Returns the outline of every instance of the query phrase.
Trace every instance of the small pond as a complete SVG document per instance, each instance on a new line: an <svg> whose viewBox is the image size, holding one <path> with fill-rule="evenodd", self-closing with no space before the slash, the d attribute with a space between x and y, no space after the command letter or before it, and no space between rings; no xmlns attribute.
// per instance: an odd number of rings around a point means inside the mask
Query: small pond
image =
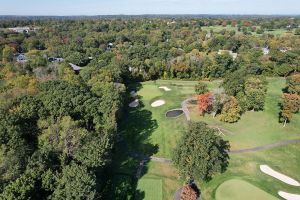
<svg viewBox="0 0 300 200"><path fill-rule="evenodd" d="M183 114L183 110L181 109L172 109L174 110L170 110L166 112L166 117L170 118L174 118L178 117Z"/></svg>

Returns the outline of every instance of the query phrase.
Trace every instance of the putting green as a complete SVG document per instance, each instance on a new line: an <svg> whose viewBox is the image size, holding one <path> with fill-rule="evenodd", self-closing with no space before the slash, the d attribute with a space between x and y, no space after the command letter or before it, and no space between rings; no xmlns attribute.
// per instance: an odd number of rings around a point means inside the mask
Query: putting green
<svg viewBox="0 0 300 200"><path fill-rule="evenodd" d="M220 185L217 189L216 194L216 200L266 200L278 200L277 198L269 194L257 187L245 181L237 179L232 179L227 181L226 181Z"/></svg>

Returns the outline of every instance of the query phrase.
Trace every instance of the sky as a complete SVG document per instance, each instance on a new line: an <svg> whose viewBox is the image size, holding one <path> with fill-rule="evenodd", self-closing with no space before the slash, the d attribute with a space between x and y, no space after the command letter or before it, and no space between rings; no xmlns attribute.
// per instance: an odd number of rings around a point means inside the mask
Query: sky
<svg viewBox="0 0 300 200"><path fill-rule="evenodd" d="M128 15L149 14L262 14L269 15L273 14L284 15L300 15L300 0L0 0L0 15L57 15L61 16L72 15L107 15L124 14Z"/></svg>

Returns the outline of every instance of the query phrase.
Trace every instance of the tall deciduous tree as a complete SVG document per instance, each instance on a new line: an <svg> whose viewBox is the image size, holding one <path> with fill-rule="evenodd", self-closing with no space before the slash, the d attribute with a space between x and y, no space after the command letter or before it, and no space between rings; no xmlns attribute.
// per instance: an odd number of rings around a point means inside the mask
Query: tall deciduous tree
<svg viewBox="0 0 300 200"><path fill-rule="evenodd" d="M220 120L226 122L232 123L238 121L240 119L240 115L241 109L238 104L236 99L234 98L236 97L230 97L229 101L227 101L224 105L220 116Z"/></svg>
<svg viewBox="0 0 300 200"><path fill-rule="evenodd" d="M181 200L197 200L198 196L195 190L189 185L184 185L186 186L183 186L180 196Z"/></svg>
<svg viewBox="0 0 300 200"><path fill-rule="evenodd" d="M174 151L173 157L174 165L178 168L181 175L188 178L192 177L192 178L205 180L206 181L211 179L213 175L219 173L224 172L228 164L229 157L227 152L229 149L229 143L217 135L216 131L208 127L205 123L201 122L193 122L189 124L188 130L184 134L181 139Z"/></svg>
<svg viewBox="0 0 300 200"><path fill-rule="evenodd" d="M58 181L57 187L56 187L52 197L52 199L56 200L65 199L82 199L91 200L95 199L96 193L96 178L94 174L88 171L86 167L75 164L71 164L70 166L66 166L63 170L62 172L62 176Z"/></svg>
<svg viewBox="0 0 300 200"><path fill-rule="evenodd" d="M287 89L288 93L295 94L296 94L300 95L300 74L296 74L292 75L288 77L287 78L287 86L288 84Z"/></svg>
<svg viewBox="0 0 300 200"><path fill-rule="evenodd" d="M282 110L280 114L281 118L279 119L284 123L284 127L285 126L287 122L291 121L293 114L299 112L300 102L300 96L297 94L292 94L284 93L283 96L282 105L281 103Z"/></svg>
<svg viewBox="0 0 300 200"><path fill-rule="evenodd" d="M201 95L200 96L199 94L197 98L199 111L200 111L200 115L204 115L209 109L212 104L213 98L213 97L210 93L206 93Z"/></svg>
<svg viewBox="0 0 300 200"><path fill-rule="evenodd" d="M248 110L253 110L257 111L259 110L263 110L265 99L266 93L267 91L266 82L265 78L255 77L248 77L250 78L246 79L245 86L245 93L247 101L247 104Z"/></svg>
<svg viewBox="0 0 300 200"><path fill-rule="evenodd" d="M205 93L209 92L209 91L206 84L202 82L198 82L197 86L196 84L195 87L195 91L197 95L205 94Z"/></svg>
<svg viewBox="0 0 300 200"><path fill-rule="evenodd" d="M13 55L15 51L12 47L6 46L5 47L2 52L2 58L4 63L13 61Z"/></svg>

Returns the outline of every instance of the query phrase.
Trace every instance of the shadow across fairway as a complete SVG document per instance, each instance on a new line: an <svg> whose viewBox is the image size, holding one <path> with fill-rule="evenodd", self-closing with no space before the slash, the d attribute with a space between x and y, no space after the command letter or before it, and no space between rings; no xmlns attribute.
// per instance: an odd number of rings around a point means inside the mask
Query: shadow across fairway
<svg viewBox="0 0 300 200"><path fill-rule="evenodd" d="M114 149L113 156L113 160L111 166L107 171L108 177L112 177L108 182L104 193L105 199L144 199L146 193L137 189L138 179L148 172L148 163L152 155L158 152L158 146L151 143L150 138L152 134L158 127L157 121L152 118L152 112L145 109L142 101L139 101L139 106L135 108L131 108L126 104L125 104L122 116L122 121L119 122L118 133L116 138L117 142ZM128 91L137 91L143 87L140 83L129 86ZM137 96L135 97L129 97L127 101L131 101L134 99L141 99Z"/></svg>

